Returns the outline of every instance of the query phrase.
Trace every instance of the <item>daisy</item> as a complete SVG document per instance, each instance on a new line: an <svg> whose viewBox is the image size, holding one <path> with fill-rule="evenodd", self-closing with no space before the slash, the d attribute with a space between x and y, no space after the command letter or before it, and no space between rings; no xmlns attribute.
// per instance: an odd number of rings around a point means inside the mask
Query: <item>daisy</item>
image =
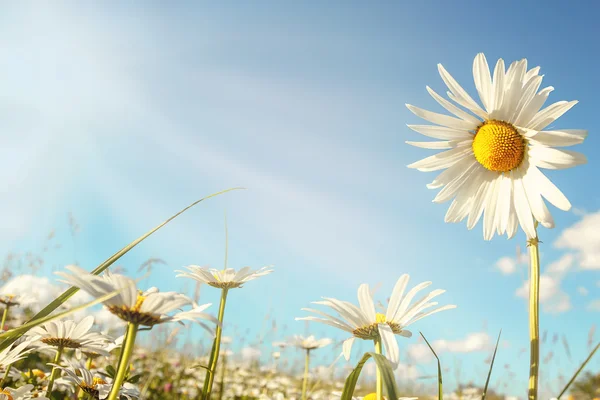
<svg viewBox="0 0 600 400"><path fill-rule="evenodd" d="M25 295L8 294L2 293L0 296L0 304L3 304L6 308L23 305L26 306L31 304L36 301L31 296Z"/></svg>
<svg viewBox="0 0 600 400"><path fill-rule="evenodd" d="M72 320L60 321L50 321L40 326L36 326L25 334L37 336L39 341L49 346L65 349L75 349L86 352L90 352L108 356L111 354L103 348L108 344L109 339L100 333L90 331L94 323L94 316L88 316L77 323Z"/></svg>
<svg viewBox="0 0 600 400"><path fill-rule="evenodd" d="M339 318L318 310L307 308L301 309L321 316L319 317L311 316L296 318L296 320L305 320L323 323L344 330L353 336L343 342L343 356L349 360L353 343L356 338L367 340L381 340L386 350L387 356L395 369L398 365L399 357L399 350L394 335L411 337L412 333L404 328L423 318L440 311L456 308L456 305L448 305L425 311L437 305L437 302L430 302L433 298L445 292L445 290L435 290L420 299L410 306L411 301L419 291L431 285L432 282L424 282L414 287L403 297L409 278L409 274L404 274L398 280L393 290L385 315L376 312L374 302L367 284L360 285L358 292L359 307L348 302L330 298L312 303L330 307L338 314Z"/></svg>
<svg viewBox="0 0 600 400"><path fill-rule="evenodd" d="M543 130L575 105L578 101L559 101L539 111L554 87L547 87L539 91L543 76L538 74L540 67L527 69L527 59L513 62L505 72L504 60L498 59L492 77L485 56L481 53L475 57L473 68L474 80L483 108L472 99L440 63L437 69L450 91L446 93L452 101L470 112L465 111L427 87L428 91L437 102L454 116L435 113L407 104L410 111L434 125L407 125L414 131L441 141L427 142L406 142L413 146L435 150L448 149L408 166L423 171L436 171L446 169L426 187L433 189L442 188L433 201L439 204L453 199L445 217L445 222L459 222L467 218L467 229L472 229L483 216L483 235L486 240L492 239L495 233L512 238L520 225L530 240L536 237L535 221L548 228L554 227L554 221L544 202L544 198L561 210L569 211L571 204L559 189L542 173L539 169L563 169L586 163L586 157L580 153L556 148L583 143L588 131L576 129Z"/></svg>
<svg viewBox="0 0 600 400"><path fill-rule="evenodd" d="M32 343L34 341L38 339L38 337L33 337L31 338L23 339L11 347L8 347L0 352L0 366L4 369L9 366L15 362L24 358L34 349L32 348L27 349Z"/></svg>
<svg viewBox="0 0 600 400"><path fill-rule="evenodd" d="M213 334L213 329L199 320L208 320L216 323L216 318L202 312L212 304L197 305L188 297L182 294L174 292L159 292L157 288L152 288L145 292L138 291L134 280L119 274L112 274L107 271L104 275L98 276L91 274L79 267L71 265L66 267L69 272L56 272L56 274L64 278L63 282L76 286L97 298L102 297L119 290L118 294L103 302L108 310L123 320L134 324L152 327L157 324L176 321L189 320L197 323ZM177 313L173 315L167 315L185 305L194 305L192 310Z"/></svg>
<svg viewBox="0 0 600 400"><path fill-rule="evenodd" d="M305 337L299 335L295 335L287 341L283 342L277 342L272 344L279 347L289 346L293 346L301 349L308 350L312 350L328 346L334 341L329 338L325 338L317 340L313 335Z"/></svg>
<svg viewBox="0 0 600 400"><path fill-rule="evenodd" d="M34 389L34 385L28 384L16 389L8 388L0 389L0 400L24 400L34 398L41 400L48 400L48 397L41 397L34 391L33 393L32 390Z"/></svg>
<svg viewBox="0 0 600 400"><path fill-rule="evenodd" d="M105 378L99 375L93 373L87 369L83 368L72 368L74 367L65 368L57 365L55 366L66 373L66 376L60 379L65 382L81 389L95 399L105 399L108 395L112 386L109 378ZM128 398L133 397L135 398L139 396L139 391L130 385L123 386L119 394Z"/></svg>
<svg viewBox="0 0 600 400"><path fill-rule="evenodd" d="M184 267L190 272L177 270L180 274L176 277L185 277L193 279L202 283L205 283L213 287L223 289L239 288L245 283L249 281L273 272L272 268L268 266L252 271L250 267L244 267L237 272L231 268L227 268L223 270L220 270L194 265Z"/></svg>

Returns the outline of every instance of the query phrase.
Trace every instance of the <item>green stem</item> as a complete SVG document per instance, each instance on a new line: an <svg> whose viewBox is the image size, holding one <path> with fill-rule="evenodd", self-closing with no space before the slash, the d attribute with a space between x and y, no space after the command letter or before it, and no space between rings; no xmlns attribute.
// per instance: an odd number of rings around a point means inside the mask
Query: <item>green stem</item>
<svg viewBox="0 0 600 400"><path fill-rule="evenodd" d="M6 369L3 377L1 381L0 382L0 389L4 387L6 381L9 375L9 373L12 367L12 364L11 364L7 366L6 365Z"/></svg>
<svg viewBox="0 0 600 400"><path fill-rule="evenodd" d="M107 400L118 400L119 392L129 368L129 361L133 352L136 337L139 325L129 322L127 329L126 337L121 352L121 357L110 393Z"/></svg>
<svg viewBox="0 0 600 400"><path fill-rule="evenodd" d="M9 307L7 304L4 310L0 326L0 332L3 332L4 330L5 323L8 315Z"/></svg>
<svg viewBox="0 0 600 400"><path fill-rule="evenodd" d="M536 237L528 241L528 245L530 254L530 281L529 304L529 324L530 346L530 368L529 383L528 400L537 400L538 394L539 358L539 290L540 278L539 241L536 231Z"/></svg>
<svg viewBox="0 0 600 400"><path fill-rule="evenodd" d="M49 397L52 391L53 386L54 382L58 375L60 370L55 366L53 366L53 367L48 385L46 393L46 397ZM54 364L59 365L61 356L63 351L63 347L59 347L58 346L56 355L53 361Z"/></svg>
<svg viewBox="0 0 600 400"><path fill-rule="evenodd" d="M224 288L222 291L218 315L218 323L209 361L209 368L206 374L205 382L204 382L202 398L204 400L209 400L211 395L214 378L216 372L218 359L219 355L223 321L228 289Z"/></svg>
<svg viewBox="0 0 600 400"><path fill-rule="evenodd" d="M376 399L379 400L383 400L383 384L382 375L380 370L378 366L376 368ZM381 340L382 339L378 338L374 340L375 344L375 353L378 354L382 354L382 345Z"/></svg>
<svg viewBox="0 0 600 400"><path fill-rule="evenodd" d="M307 396L308 378L309 368L310 354L310 350L306 348L305 364L304 375L303 379L302 392L302 400L306 400Z"/></svg>
<svg viewBox="0 0 600 400"><path fill-rule="evenodd" d="M225 354L224 354L221 365L222 369L222 371L220 383L220 388L218 400L222 400L224 395L224 384L226 372L226 362L227 358Z"/></svg>

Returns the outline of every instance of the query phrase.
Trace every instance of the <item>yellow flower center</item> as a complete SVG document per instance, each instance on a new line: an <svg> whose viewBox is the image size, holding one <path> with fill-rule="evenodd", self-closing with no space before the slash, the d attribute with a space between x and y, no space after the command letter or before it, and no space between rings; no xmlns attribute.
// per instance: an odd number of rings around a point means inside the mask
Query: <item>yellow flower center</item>
<svg viewBox="0 0 600 400"><path fill-rule="evenodd" d="M0 395L4 395L6 399L7 400L13 400L13 398L10 393L5 389L0 389Z"/></svg>
<svg viewBox="0 0 600 400"><path fill-rule="evenodd" d="M363 397L363 400L376 400L377 398L377 397L376 393L371 393Z"/></svg>
<svg viewBox="0 0 600 400"><path fill-rule="evenodd" d="M93 383L92 383L94 387L99 384L107 384L107 382L101 378L97 377L94 377L93 379Z"/></svg>
<svg viewBox="0 0 600 400"><path fill-rule="evenodd" d="M473 151L476 159L482 166L491 171L503 172L507 172L519 166L524 159L526 142L513 125L502 121L494 120L488 120L478 127L472 145Z"/></svg>
<svg viewBox="0 0 600 400"><path fill-rule="evenodd" d="M376 322L379 323L386 323L386 316L384 314L380 313L376 313Z"/></svg>
<svg viewBox="0 0 600 400"><path fill-rule="evenodd" d="M39 379L43 379L47 376L46 375L42 370L36 369L34 369L30 372Z"/></svg>
<svg viewBox="0 0 600 400"><path fill-rule="evenodd" d="M141 294L142 293L138 294L135 305L133 306L132 311L139 312L146 297L141 295Z"/></svg>

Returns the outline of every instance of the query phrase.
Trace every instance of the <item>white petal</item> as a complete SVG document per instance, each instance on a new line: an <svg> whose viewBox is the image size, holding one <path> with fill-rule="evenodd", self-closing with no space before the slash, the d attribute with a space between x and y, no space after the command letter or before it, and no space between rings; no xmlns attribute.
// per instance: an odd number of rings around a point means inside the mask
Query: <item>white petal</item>
<svg viewBox="0 0 600 400"><path fill-rule="evenodd" d="M494 72L493 85L493 97L491 106L490 118L494 119L499 117L495 114L497 114L497 110L501 109L503 101L504 95L505 66L503 59L499 59L496 64Z"/></svg>
<svg viewBox="0 0 600 400"><path fill-rule="evenodd" d="M430 122L434 124L460 130L467 130L465 131L474 130L478 125L478 123L470 122L460 119L446 115L433 112L416 107L406 103L407 108L417 116Z"/></svg>
<svg viewBox="0 0 600 400"><path fill-rule="evenodd" d="M454 141L448 141L426 142L420 142L406 141L405 143L413 146L416 147L435 150L449 149L454 147L453 145Z"/></svg>
<svg viewBox="0 0 600 400"><path fill-rule="evenodd" d="M485 109L489 112L491 112L492 94L492 85L489 67L486 59L484 53L478 53L473 64L473 74L476 88L479 94L482 103Z"/></svg>
<svg viewBox="0 0 600 400"><path fill-rule="evenodd" d="M459 141L468 139L472 140L474 135L466 130L460 129L456 129L439 126L431 125L406 125L411 129L425 136L430 137L435 139L446 140L454 140Z"/></svg>
<svg viewBox="0 0 600 400"><path fill-rule="evenodd" d="M385 324L378 324L378 329L381 340L384 348L386 357L391 363L394 370L398 367L399 361L399 349L397 341L393 332L389 325Z"/></svg>
<svg viewBox="0 0 600 400"><path fill-rule="evenodd" d="M465 185L469 183L474 171L478 169L477 161L475 159L468 168L460 173L442 189L434 199L433 202L438 203L442 203L447 201L454 197L459 190Z"/></svg>
<svg viewBox="0 0 600 400"><path fill-rule="evenodd" d="M346 339L343 343L343 352L344 358L348 361L350 358L352 346L354 342L355 338L356 337L352 337L348 339Z"/></svg>
<svg viewBox="0 0 600 400"><path fill-rule="evenodd" d="M428 85L426 88L430 95L443 107L450 112L456 116L461 119L472 123L478 125L482 123L482 121L464 111L442 97L434 91Z"/></svg>
<svg viewBox="0 0 600 400"><path fill-rule="evenodd" d="M436 189L446 185L451 182L458 177L465 171L474 164L478 164L477 160L473 156L473 158L466 157L461 160L457 162L438 175L431 183L426 185L428 189Z"/></svg>
<svg viewBox="0 0 600 400"><path fill-rule="evenodd" d="M489 190L489 194L486 200L483 223L484 240L491 240L496 232L496 228L495 221L497 220L496 215L497 204L498 200L501 182L501 176L500 174L491 182Z"/></svg>
<svg viewBox="0 0 600 400"><path fill-rule="evenodd" d="M395 314L400 304L403 295L410 277L408 274L403 274L397 281L393 289L388 306L386 314L386 320L391 321L394 317Z"/></svg>
<svg viewBox="0 0 600 400"><path fill-rule="evenodd" d="M536 237L536 233L533 219L529 203L525 193L522 180L520 176L521 172L517 170L513 182L514 204L517 217L520 225L526 234L528 239L532 239Z"/></svg>
<svg viewBox="0 0 600 400"><path fill-rule="evenodd" d="M564 169L587 163L585 155L577 152L566 150L558 149L542 146L531 146L529 152L530 162L541 168L554 169Z"/></svg>
<svg viewBox="0 0 600 400"><path fill-rule="evenodd" d="M588 134L587 130L575 129L563 129L565 130L545 131L539 131L529 139L531 142L546 146L557 147L563 147L570 146L582 143Z"/></svg>
<svg viewBox="0 0 600 400"><path fill-rule="evenodd" d="M542 196L555 206L564 211L569 211L571 204L564 194L534 165L531 165L527 173L531 175L531 179L535 181Z"/></svg>
<svg viewBox="0 0 600 400"><path fill-rule="evenodd" d="M472 229L478 222L483 212L485 205L486 200L488 195L491 182L495 179L496 173L488 170L485 170L481 177L481 181L479 183L479 187L475 196L473 200L473 205L468 217L467 226L468 229Z"/></svg>
<svg viewBox="0 0 600 400"><path fill-rule="evenodd" d="M530 168L529 163L525 163L521 166L524 169L523 182L528 201L530 205L534 218L547 228L554 228L554 221L542 198L537 184L528 172Z"/></svg>
<svg viewBox="0 0 600 400"><path fill-rule="evenodd" d="M540 109L543 105L554 88L550 86L543 89L537 94L535 96L531 102L524 107L519 116L514 122L513 125L518 125L522 126L524 125L529 126L531 120Z"/></svg>
<svg viewBox="0 0 600 400"><path fill-rule="evenodd" d="M541 130L553 122L561 116L579 102L577 101L560 101L553 104L538 112L527 125L528 128L535 130Z"/></svg>
<svg viewBox="0 0 600 400"><path fill-rule="evenodd" d="M362 311L365 315L371 322L375 322L376 318L375 308L374 304L373 299L370 293L369 286L366 284L361 284L358 289L358 300Z"/></svg>
<svg viewBox="0 0 600 400"><path fill-rule="evenodd" d="M464 106L469 109L477 115L483 119L487 119L488 115L469 95L458 83L445 69L441 64L438 64L438 70L442 78L447 86L454 96L454 101Z"/></svg>
<svg viewBox="0 0 600 400"><path fill-rule="evenodd" d="M434 171L447 168L451 166L465 157L469 157L473 155L473 151L471 147L460 147L442 152L418 161L409 165L408 168L414 168L424 172Z"/></svg>

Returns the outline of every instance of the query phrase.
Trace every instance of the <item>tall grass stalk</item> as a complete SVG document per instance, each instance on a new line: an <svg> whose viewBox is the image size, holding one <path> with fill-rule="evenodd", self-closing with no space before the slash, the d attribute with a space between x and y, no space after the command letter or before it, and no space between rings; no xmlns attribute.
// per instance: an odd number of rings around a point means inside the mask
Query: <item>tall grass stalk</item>
<svg viewBox="0 0 600 400"><path fill-rule="evenodd" d="M135 344L138 329L138 325L133 323L129 322L127 328L126 336L121 351L120 359L113 384L107 400L117 400L119 397L119 392L129 368L129 363Z"/></svg>
<svg viewBox="0 0 600 400"><path fill-rule="evenodd" d="M539 240L537 236L537 221L536 223L536 237L528 241L530 257L530 277L529 281L530 285L529 300L529 323L530 345L530 368L529 381L528 400L537 400L538 394L539 360L539 295L540 273L539 246Z"/></svg>
<svg viewBox="0 0 600 400"><path fill-rule="evenodd" d="M309 371L310 353L310 349L306 349L305 362L304 374L303 378L302 393L301 398L302 400L306 400L307 396L308 379Z"/></svg>
<svg viewBox="0 0 600 400"><path fill-rule="evenodd" d="M60 371L60 369L55 365L59 365L61 356L62 356L63 351L63 347L59 346L57 349L57 352L53 361L54 366L53 367L47 388L46 395L46 397L49 397L52 391L54 382L58 375Z"/></svg>
<svg viewBox="0 0 600 400"><path fill-rule="evenodd" d="M212 348L207 371L204 384L202 399L205 400L209 400L211 395L215 376L220 349L221 338L222 334L222 326L228 291L228 289L224 288L221 293L221 297L218 315L218 324L217 324L215 337Z"/></svg>

